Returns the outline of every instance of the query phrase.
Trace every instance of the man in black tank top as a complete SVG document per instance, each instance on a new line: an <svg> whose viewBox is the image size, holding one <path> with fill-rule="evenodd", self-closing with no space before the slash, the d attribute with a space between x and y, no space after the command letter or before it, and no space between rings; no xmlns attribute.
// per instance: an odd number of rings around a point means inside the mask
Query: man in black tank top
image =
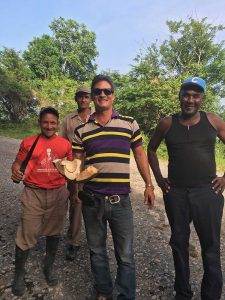
<svg viewBox="0 0 225 300"><path fill-rule="evenodd" d="M175 288L177 300L190 299L194 296L189 282L190 269L189 271L189 248L190 224L192 220L201 244L204 273L201 288L201 300L212 300L221 299L222 289L223 284L220 257L220 241L221 223L223 211L224 199L222 194L225 188L225 175L221 177L216 177L215 148L216 136L225 143L225 122L216 115L212 113L206 113L199 110L205 96L206 85L204 80L198 77L193 77L185 80L181 86L179 96L181 111L160 121L148 145L148 156L150 164L159 187L162 189L165 207L171 229L171 236L170 243L173 254L175 270ZM163 139L165 139L169 158L168 169L168 178L163 178L162 174L159 167L159 163L156 152Z"/></svg>

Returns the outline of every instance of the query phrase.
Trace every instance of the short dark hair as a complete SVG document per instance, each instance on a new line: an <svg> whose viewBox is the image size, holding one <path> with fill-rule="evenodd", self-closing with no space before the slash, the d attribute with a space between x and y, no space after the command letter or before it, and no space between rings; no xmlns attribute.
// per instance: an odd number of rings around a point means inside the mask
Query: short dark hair
<svg viewBox="0 0 225 300"><path fill-rule="evenodd" d="M59 119L59 115L58 111L54 108L50 106L49 107L45 107L41 108L39 115L39 120L41 120L44 115L47 114L52 114L58 118L56 119Z"/></svg>
<svg viewBox="0 0 225 300"><path fill-rule="evenodd" d="M110 77L107 75L98 74L100 75L96 75L93 79L91 85L91 93L92 93L95 86L98 82L102 81L106 81L110 84L113 91L114 91L114 85L112 80L111 77Z"/></svg>

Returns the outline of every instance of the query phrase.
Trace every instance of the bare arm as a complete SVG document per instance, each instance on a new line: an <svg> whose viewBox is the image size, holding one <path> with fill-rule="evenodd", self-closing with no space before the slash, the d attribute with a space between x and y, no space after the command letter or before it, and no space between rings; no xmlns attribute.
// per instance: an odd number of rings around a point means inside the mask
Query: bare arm
<svg viewBox="0 0 225 300"><path fill-rule="evenodd" d="M154 204L155 200L155 196L153 191L154 189L151 178L149 166L148 162L147 157L143 148L143 146L139 146L135 148L134 147L133 151L135 159L139 172L143 179L146 185L144 193L144 203L150 208L152 208Z"/></svg>
<svg viewBox="0 0 225 300"><path fill-rule="evenodd" d="M168 192L170 188L169 184L169 180L167 178L163 178L162 174L160 169L159 162L156 152L160 144L164 138L165 134L168 130L171 125L172 119L171 117L167 117L160 122L156 128L156 129L148 145L148 149L147 151L148 155L148 159L153 172L157 183L164 193Z"/></svg>
<svg viewBox="0 0 225 300"><path fill-rule="evenodd" d="M224 143L225 143L225 122L217 115L213 113L207 113L207 116L209 121L216 130L217 130L219 139Z"/></svg>
<svg viewBox="0 0 225 300"><path fill-rule="evenodd" d="M207 113L207 116L209 121L216 130L217 130L219 139L224 143L225 143L225 122L217 115L213 113ZM213 188L217 194L218 193L221 192L222 194L225 189L225 172L224 175L220 177L217 177L212 181L213 185L214 183Z"/></svg>
<svg viewBox="0 0 225 300"><path fill-rule="evenodd" d="M84 153L78 152L73 152L73 159L78 159L82 161L83 161L84 155Z"/></svg>

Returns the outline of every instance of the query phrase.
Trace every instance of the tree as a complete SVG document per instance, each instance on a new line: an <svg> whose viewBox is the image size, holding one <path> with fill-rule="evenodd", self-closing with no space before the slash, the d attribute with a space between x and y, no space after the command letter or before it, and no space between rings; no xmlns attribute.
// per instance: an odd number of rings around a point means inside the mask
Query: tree
<svg viewBox="0 0 225 300"><path fill-rule="evenodd" d="M52 31L57 44L60 50L62 63L61 65L63 74L66 75L68 74L70 78L77 80L84 81L88 79L93 75L97 65L93 63L95 58L98 54L95 43L96 36L94 32L88 31L86 26L84 24L80 24L75 21L71 19L66 20L61 17L58 19L56 19L51 23L50 28Z"/></svg>
<svg viewBox="0 0 225 300"><path fill-rule="evenodd" d="M210 84L210 87L219 95L225 95L225 56L224 41L217 43L213 42L217 33L225 29L225 27L221 25L215 26L211 24L207 23L207 18L204 18L199 21L189 17L187 24L182 21L167 21L167 24L171 33L169 40L165 40L160 47L160 51L162 58L162 63L167 73L173 76L177 76L189 74L197 74L207 79Z"/></svg>
<svg viewBox="0 0 225 300"><path fill-rule="evenodd" d="M0 67L4 70L6 70L17 77L18 80L27 80L31 77L31 73L29 67L21 56L21 52L19 51L15 51L15 50L11 48L3 47L3 49L0 53Z"/></svg>
<svg viewBox="0 0 225 300"><path fill-rule="evenodd" d="M24 58L37 78L39 78L43 80L48 79L52 76L57 77L63 76L78 81L85 81L89 79L93 76L96 69L95 59L98 54L95 43L96 36L94 32L89 31L84 24L80 24L71 19L67 20L61 17L60 18L53 20L50 26L49 26L52 32L52 36L46 35L46 34L39 38L35 38L28 44L28 50L24 52Z"/></svg>
<svg viewBox="0 0 225 300"><path fill-rule="evenodd" d="M139 122L141 129L146 133L150 133L161 118L179 109L178 93L180 85L184 78L194 76L199 76L204 78L207 83L207 96L202 109L219 112L220 108L220 99L225 93L225 56L224 41L217 43L214 42L215 37L218 32L224 29L222 25L216 26L207 23L207 17L199 21L189 18L187 22L179 21L168 21L167 24L171 33L169 39L164 41L160 46L157 42L152 44L144 51L142 50L135 58L135 65L133 65L128 77L118 91L118 96L117 107L122 113L134 116Z"/></svg>
<svg viewBox="0 0 225 300"><path fill-rule="evenodd" d="M38 99L40 107L42 107L50 105L56 108L60 113L60 117L74 110L75 103L74 102L74 97L75 91L79 83L71 79L64 77L60 78L56 77L52 77L48 80L36 80L33 87L36 92L36 96Z"/></svg>
<svg viewBox="0 0 225 300"><path fill-rule="evenodd" d="M141 49L139 54L135 57L134 61L136 64L132 66L132 69L130 73L130 77L134 80L141 80L148 81L161 76L162 70L160 59L159 60L160 55L160 51L158 47L156 42L152 43L144 52L144 49Z"/></svg>
<svg viewBox="0 0 225 300"><path fill-rule="evenodd" d="M29 113L34 111L36 106L36 100L33 96L31 88L27 80L29 77L29 70L21 57L19 52L17 52L13 49L4 48L4 50L0 52L0 105L1 113L0 117L3 119L8 119L13 122L19 121L25 118Z"/></svg>
<svg viewBox="0 0 225 300"><path fill-rule="evenodd" d="M29 65L29 66L35 77L39 78L43 80L49 79L52 76L57 76L61 73L60 62L60 51L54 39L46 34L39 38L35 38L30 42L28 46L28 50L24 52L23 56Z"/></svg>

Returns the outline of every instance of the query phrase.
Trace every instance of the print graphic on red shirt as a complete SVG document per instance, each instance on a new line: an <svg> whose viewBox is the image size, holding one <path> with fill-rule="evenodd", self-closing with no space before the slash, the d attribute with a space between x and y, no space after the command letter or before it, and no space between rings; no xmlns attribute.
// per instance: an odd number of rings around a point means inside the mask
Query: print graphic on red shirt
<svg viewBox="0 0 225 300"><path fill-rule="evenodd" d="M60 136L56 136L50 139L45 138L41 136L32 154L32 156L28 164L26 171L24 182L26 184L34 185L43 188L57 188L65 184L66 181L64 177L58 172L53 163L53 160L56 159L67 158L68 160L72 160L72 151L70 142ZM36 136L26 138L22 141L17 157L18 160L23 161L32 145L36 137Z"/></svg>
<svg viewBox="0 0 225 300"><path fill-rule="evenodd" d="M48 173L49 176L51 172L55 172L57 171L54 166L53 161L54 160L58 158L56 153L53 153L52 149L51 148L47 148L46 151L46 157L40 162L41 166L41 168L37 169L37 172L43 172Z"/></svg>

